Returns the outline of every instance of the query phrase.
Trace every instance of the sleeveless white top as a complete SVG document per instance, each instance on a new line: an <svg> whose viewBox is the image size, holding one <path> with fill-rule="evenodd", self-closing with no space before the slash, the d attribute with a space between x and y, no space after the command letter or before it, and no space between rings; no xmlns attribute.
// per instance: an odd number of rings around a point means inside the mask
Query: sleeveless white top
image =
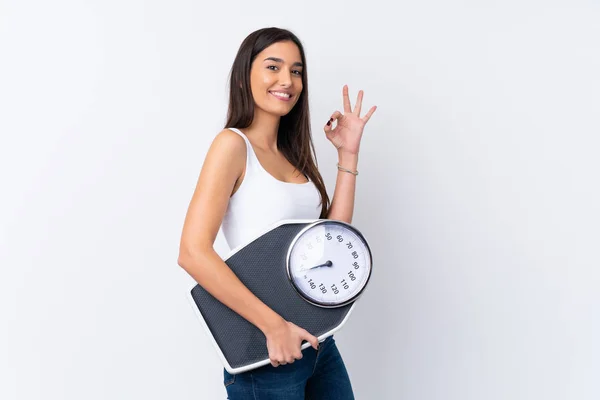
<svg viewBox="0 0 600 400"><path fill-rule="evenodd" d="M221 225L224 236L230 248L233 249L254 239L262 232L270 226L284 219L318 219L321 213L320 194L314 183L310 179L305 183L290 183L281 181L273 176L263 168L258 159L249 140L243 132L235 128L227 128L237 133L246 141L246 161L245 174L242 182L237 191L230 197L227 209Z"/></svg>

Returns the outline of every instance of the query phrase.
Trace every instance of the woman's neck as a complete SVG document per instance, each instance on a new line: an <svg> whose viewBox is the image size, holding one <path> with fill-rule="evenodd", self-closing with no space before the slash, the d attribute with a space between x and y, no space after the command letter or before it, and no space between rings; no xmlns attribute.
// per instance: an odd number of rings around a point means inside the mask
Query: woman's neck
<svg viewBox="0 0 600 400"><path fill-rule="evenodd" d="M256 109L253 121L250 126L244 129L247 136L252 138L254 145L262 149L271 151L275 153L278 153L277 142L278 130L280 121L280 117L275 115L266 113L260 109Z"/></svg>

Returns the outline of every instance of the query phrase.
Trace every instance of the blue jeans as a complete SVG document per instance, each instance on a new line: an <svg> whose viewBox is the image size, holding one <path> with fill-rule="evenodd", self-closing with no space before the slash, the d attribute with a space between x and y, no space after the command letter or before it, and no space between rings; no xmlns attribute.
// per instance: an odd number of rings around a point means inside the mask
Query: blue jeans
<svg viewBox="0 0 600 400"><path fill-rule="evenodd" d="M355 400L348 374L332 335L319 344L318 351L311 347L302 350L303 358L292 363L274 367L269 364L256 369L232 375L224 369L224 383L229 400Z"/></svg>

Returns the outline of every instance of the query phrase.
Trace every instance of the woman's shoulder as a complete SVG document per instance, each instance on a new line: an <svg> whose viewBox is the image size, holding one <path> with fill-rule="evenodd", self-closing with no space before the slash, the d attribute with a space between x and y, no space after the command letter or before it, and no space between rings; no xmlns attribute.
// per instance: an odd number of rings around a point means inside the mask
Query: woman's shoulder
<svg viewBox="0 0 600 400"><path fill-rule="evenodd" d="M222 151L228 153L236 153L232 155L237 155L244 154L246 149L246 144L244 139L237 133L230 129L226 128L216 134L212 142L211 147L218 151Z"/></svg>
<svg viewBox="0 0 600 400"><path fill-rule="evenodd" d="M218 162L236 166L243 168L246 154L246 144L244 139L237 133L229 129L223 129L215 135L206 156L207 158Z"/></svg>

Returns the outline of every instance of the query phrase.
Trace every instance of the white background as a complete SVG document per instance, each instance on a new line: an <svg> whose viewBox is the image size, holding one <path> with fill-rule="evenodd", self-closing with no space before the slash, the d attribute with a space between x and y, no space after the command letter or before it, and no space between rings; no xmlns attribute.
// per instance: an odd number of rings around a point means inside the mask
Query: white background
<svg viewBox="0 0 600 400"><path fill-rule="evenodd" d="M342 108L341 87L348 83L353 103L359 89L365 90L364 111L374 104L379 107L366 128L361 150L354 222L372 244L375 264L373 279L347 325L335 336L351 377L357 399L466 400L591 400L600 398L600 255L599 120L600 100L600 5L592 1L407 1L317 2L227 1L204 4L199 1L20 1L0 1L0 258L0 398L25 400L168 399L225 399L220 362L185 297L193 280L176 264L182 224L207 148L224 123L227 104L227 76L240 42L252 31L269 25L290 28L306 46L313 131L319 164L331 196L334 190L336 153L321 131L331 112ZM221 234L215 246L221 255L228 251Z"/></svg>

